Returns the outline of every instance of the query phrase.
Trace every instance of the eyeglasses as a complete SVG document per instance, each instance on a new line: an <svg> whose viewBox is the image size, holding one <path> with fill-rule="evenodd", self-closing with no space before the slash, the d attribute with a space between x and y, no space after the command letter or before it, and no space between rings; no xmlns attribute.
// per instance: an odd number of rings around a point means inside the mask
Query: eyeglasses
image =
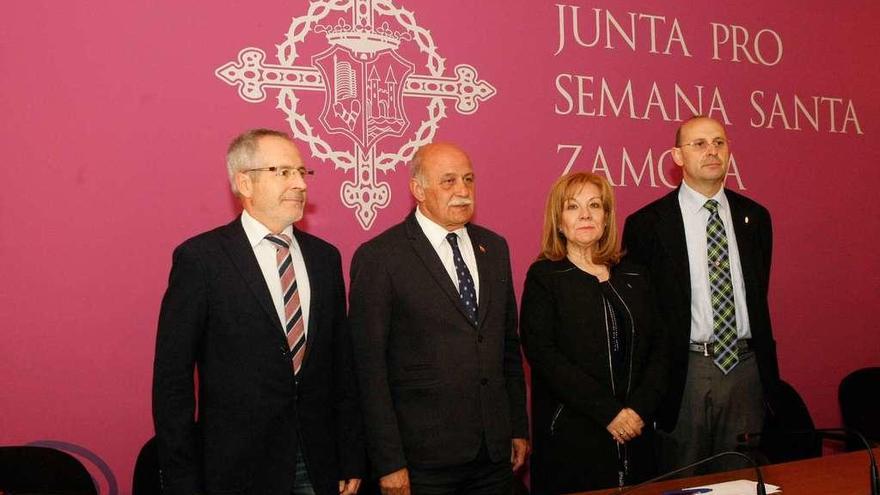
<svg viewBox="0 0 880 495"><path fill-rule="evenodd" d="M304 180L306 180L307 176L314 176L314 170L301 167L285 167L272 166L268 167L247 169L243 171L244 173L253 172L273 172L276 177L287 179L298 176Z"/></svg>
<svg viewBox="0 0 880 495"><path fill-rule="evenodd" d="M694 150L700 152L706 152L711 144L717 150L722 150L727 148L729 141L725 139L721 138L715 138L715 139L708 141L704 139L698 139L691 142L680 145L679 147L692 146Z"/></svg>

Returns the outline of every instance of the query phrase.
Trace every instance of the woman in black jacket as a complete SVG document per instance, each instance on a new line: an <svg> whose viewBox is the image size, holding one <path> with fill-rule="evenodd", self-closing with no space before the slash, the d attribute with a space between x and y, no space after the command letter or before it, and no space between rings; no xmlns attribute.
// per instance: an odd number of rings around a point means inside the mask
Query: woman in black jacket
<svg viewBox="0 0 880 495"><path fill-rule="evenodd" d="M647 478L654 472L653 445L653 417L665 390L666 356L649 286L641 270L622 262L611 187L603 177L589 173L575 173L561 177L552 187L545 210L541 257L529 268L522 299L521 332L525 352L531 366L533 434L531 473L533 494L565 493L632 484Z"/></svg>

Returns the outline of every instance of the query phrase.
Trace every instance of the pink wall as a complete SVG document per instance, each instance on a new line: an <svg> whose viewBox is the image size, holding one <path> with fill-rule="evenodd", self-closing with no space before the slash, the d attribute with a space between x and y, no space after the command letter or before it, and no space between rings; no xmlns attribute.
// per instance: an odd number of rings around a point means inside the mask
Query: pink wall
<svg viewBox="0 0 880 495"><path fill-rule="evenodd" d="M739 176L728 183L769 206L775 221L775 251L771 300L783 376L801 390L819 426L837 425L836 384L850 369L879 364L880 339L869 311L877 304L880 228L874 203L880 171L875 126L880 118L877 22L880 6L874 2L749 1L701 6L692 2L634 1L554 2L374 0L384 14L405 6L401 19L377 14L373 24L407 32L399 21L415 20L395 52L421 77L432 77L429 60L416 43L437 47L433 76L454 77L455 66L468 63L496 93L462 114L448 98L432 138L457 142L471 152L479 183L478 221L504 234L511 244L517 286L537 251L544 194L578 148L572 170L602 168L596 157L599 146L618 194L621 218L670 189L661 180L678 181L666 151L676 126L675 86L694 102L701 86L707 113L716 87L726 114ZM302 20L310 10L306 0L242 2L223 0L202 8L186 2L15 2L5 7L0 38L0 137L7 177L0 201L1 324L0 445L53 439L83 447L107 461L122 494L129 491L133 460L141 443L151 435L150 386L155 324L174 246L189 236L228 221L237 212L224 175L223 154L228 140L243 129L260 126L290 129L272 87L262 103L248 103L214 72L250 46L265 51L267 65L312 67L311 57L329 48L327 38L308 23L293 31L297 60L280 62L276 51L295 18ZM338 244L347 260L360 243L400 220L411 207L405 166L382 171L380 160L364 160L390 189L389 204L376 210L369 230L343 202L339 189L356 175L346 164L312 158L316 174L305 228ZM326 92L294 88L300 113L328 147L311 150L352 152L353 136L329 132L319 119ZM399 152L429 117L429 98L408 94L402 103L409 120L401 137L385 137L374 147L378 155ZM600 10L600 37L595 46L578 46L571 34L571 15L577 5L582 43L590 45L596 33L594 8ZM631 81L634 119L626 105L617 117L603 94L603 80L617 106ZM795 94L811 113L818 100L818 131L799 113L799 131L795 127ZM624 149L638 174L648 155L656 175L621 176ZM633 49L613 27L606 33L606 11L629 34L631 18L635 24ZM311 12L326 26L351 13L326 11L315 3ZM749 39L735 56L731 42L719 43L715 61L714 34ZM105 494L115 491L94 463L89 463ZM764 92L754 105L750 98L755 90ZM565 45L560 49L560 11ZM774 116L774 94L781 100Z"/></svg>

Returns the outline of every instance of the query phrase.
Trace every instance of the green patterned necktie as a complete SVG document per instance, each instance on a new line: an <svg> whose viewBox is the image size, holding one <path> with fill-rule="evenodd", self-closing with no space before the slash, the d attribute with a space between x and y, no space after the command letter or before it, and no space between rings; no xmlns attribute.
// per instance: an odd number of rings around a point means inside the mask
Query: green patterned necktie
<svg viewBox="0 0 880 495"><path fill-rule="evenodd" d="M710 213L706 229L709 279L711 301L713 312L713 332L715 340L715 363L724 374L728 373L738 364L739 360L736 343L737 339L736 316L730 267L727 238L723 224L718 212L719 204L715 199L709 199L704 206Z"/></svg>

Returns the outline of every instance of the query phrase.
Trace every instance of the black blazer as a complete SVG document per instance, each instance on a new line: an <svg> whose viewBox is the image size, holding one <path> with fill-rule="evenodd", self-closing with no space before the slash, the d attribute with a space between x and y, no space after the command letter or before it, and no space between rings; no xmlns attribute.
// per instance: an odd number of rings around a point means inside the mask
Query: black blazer
<svg viewBox="0 0 880 495"><path fill-rule="evenodd" d="M466 227L474 248L480 280L478 322L475 326L468 319L454 285L412 212L405 221L362 245L354 255L351 271L350 320L367 434L368 452L375 474L382 476L412 464L423 467L456 465L474 460L485 436L490 457L496 462L510 457L511 438L528 438L524 380L516 326L516 310L507 245L503 238L471 223Z"/></svg>
<svg viewBox="0 0 880 495"><path fill-rule="evenodd" d="M289 350L270 293L239 218L231 223L188 240L175 249L169 284L161 305L154 366L153 411L164 493L178 494L211 493L291 493L298 450L302 445L311 480L318 494L337 494L338 480L361 476L364 466L362 431L345 309L345 299L340 256L336 248L318 238L294 229L294 234L303 253L311 289L310 316L307 345L298 386L294 379ZM195 423L194 366L198 375L198 422Z"/></svg>
<svg viewBox="0 0 880 495"><path fill-rule="evenodd" d="M646 267L659 299L660 312L669 335L670 369L670 388L659 417L661 428L671 432L676 424L686 378L690 336L691 312L689 265L683 219L677 189L634 213L626 221L623 238L626 257ZM772 334L768 300L768 292L772 252L772 227L769 213L763 206L735 192L724 189L730 206L743 275L753 346L766 397L771 396L779 377L776 347Z"/></svg>
<svg viewBox="0 0 880 495"><path fill-rule="evenodd" d="M532 264L527 275L522 300L521 325L523 344L531 368L534 451L531 462L533 492L538 493L567 493L615 486L617 482L618 446L605 428L623 408L628 407L636 411L647 425L641 437L627 443L628 449L619 451L631 462L629 484L645 479L654 472L650 428L667 385L667 366L664 337L649 284L641 268L623 263L612 268L609 282L628 312L632 325L629 331L626 369L615 374L622 381L616 381L612 373L608 322L602 292L597 278L579 269L566 258L558 261L540 260Z"/></svg>

